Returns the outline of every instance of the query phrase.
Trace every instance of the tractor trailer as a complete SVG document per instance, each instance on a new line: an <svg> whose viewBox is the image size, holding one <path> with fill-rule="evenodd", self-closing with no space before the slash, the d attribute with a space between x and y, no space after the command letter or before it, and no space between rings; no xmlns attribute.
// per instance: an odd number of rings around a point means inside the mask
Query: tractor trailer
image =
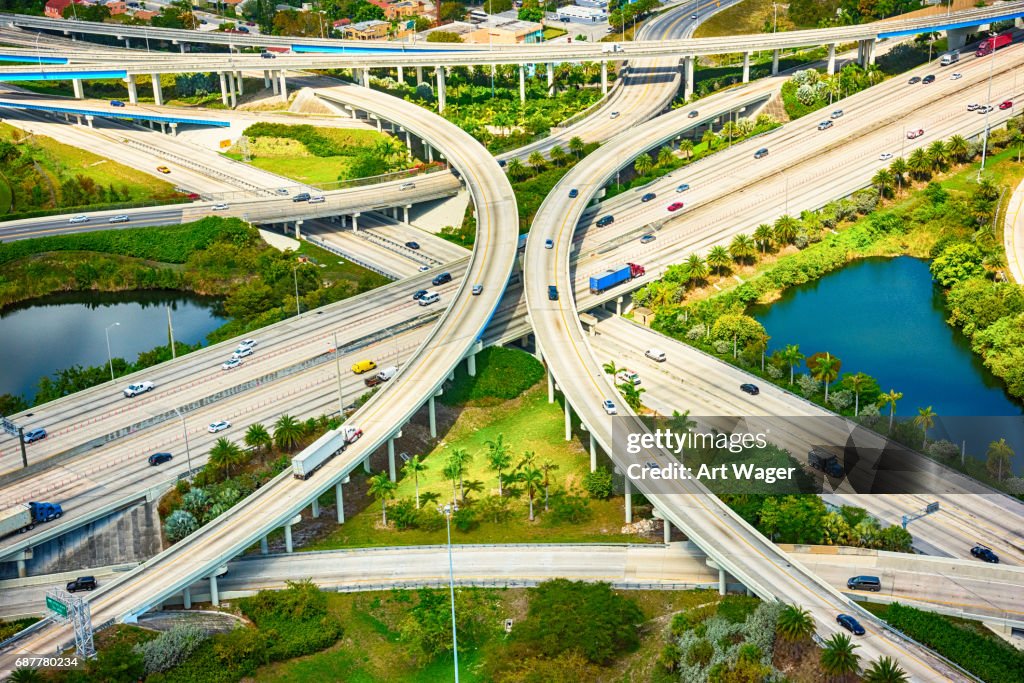
<svg viewBox="0 0 1024 683"><path fill-rule="evenodd" d="M604 271L590 277L590 291L596 295L617 285L635 278L645 275L645 268L638 264L628 263L617 267Z"/></svg>
<svg viewBox="0 0 1024 683"><path fill-rule="evenodd" d="M335 455L344 451L348 445L359 439L363 434L362 430L352 426L344 426L335 432L328 432L292 459L292 477L303 480L307 479Z"/></svg>
<svg viewBox="0 0 1024 683"><path fill-rule="evenodd" d="M998 35L987 38L980 43L975 53L976 57L983 57L1007 45L1011 44L1012 40L1012 35L1008 33Z"/></svg>
<svg viewBox="0 0 1024 683"><path fill-rule="evenodd" d="M0 538L16 532L24 532L32 529L38 523L44 523L61 517L63 513L61 505L55 503L39 502L30 502L12 507L0 513Z"/></svg>

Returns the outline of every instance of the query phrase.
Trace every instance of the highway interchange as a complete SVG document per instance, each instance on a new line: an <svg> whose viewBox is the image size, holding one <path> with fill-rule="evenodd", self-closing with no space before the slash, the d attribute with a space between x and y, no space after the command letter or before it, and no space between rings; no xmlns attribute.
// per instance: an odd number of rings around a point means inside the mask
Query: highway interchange
<svg viewBox="0 0 1024 683"><path fill-rule="evenodd" d="M230 341L146 373L160 388L125 405L118 386L105 385L45 406L57 425L50 434L75 441L35 444L34 458L49 458L79 443L111 433L224 389L275 372L290 371L286 382L267 384L191 415L194 451L202 453L201 428L213 415L265 422L278 414L283 400L296 415L313 415L339 405L333 361L296 371L308 359L331 355L336 330L340 348L359 347L341 357L343 366L363 356L401 359L404 370L394 382L407 389L388 388L352 417L368 434L308 483L282 478L221 519L94 596L95 621L135 614L215 570L221 562L295 516L308 503L310 491L342 478L399 427L432 394L491 321L510 320L528 310L541 353L575 413L607 450L611 447L610 421L600 409L600 398L618 398L599 368L606 355L638 347L623 336L615 346L613 331L627 324L613 319L599 322L600 336L587 340L575 311L600 302L585 291L590 272L627 260L642 262L654 276L689 252L704 250L787 211L794 214L861 187L880 165L880 151L904 151L956 133L975 134L984 122L960 104L984 99L986 65L969 61L957 67L966 77L955 82L941 76L930 90L912 90L898 77L837 104L847 113L831 131L818 132L810 116L758 140L741 143L687 169L686 209L667 223L664 204L672 199L680 173L644 189L658 193L658 202L640 203L638 193L625 193L586 213L587 201L635 155L706 121L765 99L780 85L769 78L701 101L696 122L680 109L645 123L665 105L661 92L679 89L677 80L663 78L658 60L642 60L605 103L576 130L608 143L572 170L550 195L535 220L525 256L525 298L498 306L512 267L517 222L511 190L495 162L461 131L404 103L353 85L325 89L322 95L400 123L431 141L463 175L477 208L479 231L474 256L449 268L457 278L440 289L446 307L433 330L407 296L434 273L420 275L304 316L318 320L313 328L296 318L261 332L257 353L225 380L218 363L236 344ZM776 597L811 607L824 633L834 629L833 614L848 604L841 595L735 518L713 496L689 489L652 496L660 509L730 573L763 598ZM104 448L94 457L43 469L29 481L0 489L5 504L25 493L25 484L78 501L83 510L131 484L145 490L139 466L123 466L159 446L177 442L181 424L168 418ZM993 528L991 508L980 515L975 505L989 505L1019 515L1021 511L1001 497L980 498L958 517L953 503L945 526L962 530L951 538L938 531L923 540L930 549L961 557L965 538L995 534L1008 563L1022 562L1019 524ZM715 407L736 399L711 373L731 370L710 362L705 373L672 361L682 380L649 395L669 405ZM930 655L881 635L881 630L864 641L871 654L892 653L920 680L953 675ZM1013 71L1024 56L1016 46L999 53L993 90L1018 99ZM352 210L356 190L343 190L325 215ZM4 471L16 466L13 439L1 441ZM790 416L794 403L779 391L778 406L759 410ZM642 247L636 238L653 224L659 224L655 246ZM340 400L358 393L361 380L345 375ZM614 100L628 118L612 126L605 114ZM590 229L592 220L611 212L617 217L612 228ZM52 629L30 640L33 647L61 639ZM925 128L925 137L905 143L907 127ZM564 294L558 302L547 302L547 287L555 283ZM772 150L767 159L751 162L753 151L764 144ZM483 283L485 296L469 298L467 283ZM877 502L889 518L906 503ZM258 202L280 204L284 220L291 200L268 198ZM276 514L246 515L256 504ZM757 414L753 405L738 405L737 414ZM702 389L691 390L690 378L701 378ZM580 190L578 200L568 200L569 188ZM555 249L543 249L546 237L555 241ZM403 330L381 337L396 325Z"/></svg>

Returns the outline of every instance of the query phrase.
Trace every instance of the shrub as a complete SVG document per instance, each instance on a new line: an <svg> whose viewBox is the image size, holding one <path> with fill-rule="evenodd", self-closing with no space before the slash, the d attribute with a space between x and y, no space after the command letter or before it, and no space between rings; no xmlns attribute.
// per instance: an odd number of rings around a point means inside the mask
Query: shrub
<svg viewBox="0 0 1024 683"><path fill-rule="evenodd" d="M540 362L524 351L499 347L488 347L476 355L477 377L469 377L462 367L457 370L454 386L445 393L443 400L450 405L463 403L474 400L491 399L509 400L517 397L540 380L544 375L544 369Z"/></svg>
<svg viewBox="0 0 1024 683"><path fill-rule="evenodd" d="M415 506L415 500L411 498L404 498L391 505L388 509L388 519L395 524L395 527L400 530L416 528L419 524L421 510L417 510Z"/></svg>
<svg viewBox="0 0 1024 683"><path fill-rule="evenodd" d="M199 523L192 514L184 510L179 509L172 512L165 522L164 527L164 532L169 542L174 543L192 533L199 527Z"/></svg>
<svg viewBox="0 0 1024 683"><path fill-rule="evenodd" d="M799 387L802 394L807 398L809 398L820 392L822 388L822 382L806 374L802 374L797 377L797 384Z"/></svg>
<svg viewBox="0 0 1024 683"><path fill-rule="evenodd" d="M573 494L564 493L554 497L552 503L552 515L554 520L558 522L569 523L578 523L591 518L592 512L589 507L589 501L584 497Z"/></svg>
<svg viewBox="0 0 1024 683"><path fill-rule="evenodd" d="M255 623L262 632L274 631L275 635L268 645L266 655L269 660L284 660L322 650L336 642L342 636L342 627L339 619L327 613L327 598L314 583L308 580L300 582L288 582L286 589L278 591L261 591L256 595L239 601L240 610Z"/></svg>
<svg viewBox="0 0 1024 683"><path fill-rule="evenodd" d="M583 486L591 498L602 500L610 498L613 492L614 482L612 473L605 468L601 467L585 475L583 479Z"/></svg>
<svg viewBox="0 0 1024 683"><path fill-rule="evenodd" d="M135 645L134 649L144 660L146 672L150 674L165 671L177 665L189 657L206 639L207 635L203 629L193 624L184 623L174 625L171 629L161 634L152 640Z"/></svg>

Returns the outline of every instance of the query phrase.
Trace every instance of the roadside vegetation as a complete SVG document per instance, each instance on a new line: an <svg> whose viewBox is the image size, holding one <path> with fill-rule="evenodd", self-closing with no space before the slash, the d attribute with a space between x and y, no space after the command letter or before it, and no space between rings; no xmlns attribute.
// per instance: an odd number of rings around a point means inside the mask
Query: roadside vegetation
<svg viewBox="0 0 1024 683"><path fill-rule="evenodd" d="M0 123L0 219L5 220L72 211L78 209L117 208L148 204L187 201L186 196L178 191L168 182L81 149L66 145L48 137L27 133L6 123Z"/></svg>

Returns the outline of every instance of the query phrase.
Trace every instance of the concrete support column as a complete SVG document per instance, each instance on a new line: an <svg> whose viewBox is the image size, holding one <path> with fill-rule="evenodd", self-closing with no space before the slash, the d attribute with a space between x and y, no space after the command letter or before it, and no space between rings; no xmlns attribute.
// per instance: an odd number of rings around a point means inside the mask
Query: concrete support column
<svg viewBox="0 0 1024 683"><path fill-rule="evenodd" d="M131 49L131 45L130 40L128 37L123 38L123 39L125 43L125 48L127 49ZM74 39L72 35L72 40Z"/></svg>
<svg viewBox="0 0 1024 683"><path fill-rule="evenodd" d="M284 526L285 543L285 547L286 553L293 553L292 530L292 524L288 524Z"/></svg>
<svg viewBox="0 0 1024 683"><path fill-rule="evenodd" d="M183 591L183 606L185 610L191 609L192 604L191 599L191 593L190 588L186 587Z"/></svg>
<svg viewBox="0 0 1024 683"><path fill-rule="evenodd" d="M476 377L476 372L475 353L471 353L471 354L467 356L467 374L471 377Z"/></svg>
<svg viewBox="0 0 1024 683"><path fill-rule="evenodd" d="M215 607L220 605L217 578L215 574L209 577L210 587L210 594L211 602Z"/></svg>
<svg viewBox="0 0 1024 683"><path fill-rule="evenodd" d="M412 153L412 146L411 135L409 131L405 131L405 136L406 146L408 153L411 161Z"/></svg>
<svg viewBox="0 0 1024 683"><path fill-rule="evenodd" d="M867 49L868 55L868 65L872 65L875 64L875 53L877 44L877 40L872 39L868 41Z"/></svg>
<svg viewBox="0 0 1024 683"><path fill-rule="evenodd" d="M438 109L439 113L443 113L445 106L446 89L445 82L445 74L443 65L435 68L437 83L437 89Z"/></svg>
<svg viewBox="0 0 1024 683"><path fill-rule="evenodd" d="M554 81L554 63L547 63L547 75L548 95L553 96L555 92Z"/></svg>
<svg viewBox="0 0 1024 683"><path fill-rule="evenodd" d="M622 313L622 309L623 297L616 297L615 305L616 303L616 315L621 317Z"/></svg>
<svg viewBox="0 0 1024 683"><path fill-rule="evenodd" d="M827 72L828 75L835 75L836 59L836 44L833 43L828 45Z"/></svg>
<svg viewBox="0 0 1024 683"><path fill-rule="evenodd" d="M416 84L418 85L422 84L423 80L423 67L417 65L416 70Z"/></svg>
<svg viewBox="0 0 1024 683"><path fill-rule="evenodd" d="M285 71L281 70L279 73L279 94L282 100L283 101L287 102L288 98L287 92L287 88Z"/></svg>
<svg viewBox="0 0 1024 683"><path fill-rule="evenodd" d="M431 145L424 140L424 145L428 159L428 162L433 162L433 149Z"/></svg>
<svg viewBox="0 0 1024 683"><path fill-rule="evenodd" d="M351 215L352 220L353 232L358 232L358 217L362 214L358 212Z"/></svg>
<svg viewBox="0 0 1024 683"><path fill-rule="evenodd" d="M411 208L411 205L404 205L403 208L403 222L407 224L409 223L409 212Z"/></svg>
<svg viewBox="0 0 1024 683"><path fill-rule="evenodd" d="M264 84L264 88L267 89L271 88L271 82L270 73L267 69L263 71Z"/></svg>
<svg viewBox="0 0 1024 683"><path fill-rule="evenodd" d="M160 127L163 134L166 134L166 122L160 121L162 122L159 122Z"/></svg>
<svg viewBox="0 0 1024 683"><path fill-rule="evenodd" d="M397 69L397 78L399 82L404 84L404 70L402 66L398 66Z"/></svg>
<svg viewBox="0 0 1024 683"><path fill-rule="evenodd" d="M84 90L83 83L82 79L72 79L74 95L75 99L84 99Z"/></svg>
<svg viewBox="0 0 1024 683"><path fill-rule="evenodd" d="M565 440L569 442L572 438L571 411L571 406L566 396L564 402L565 426Z"/></svg>
<svg viewBox="0 0 1024 683"><path fill-rule="evenodd" d="M389 477L392 482L396 482L395 450L394 441L394 437L387 439L388 464L389 466Z"/></svg>
<svg viewBox="0 0 1024 683"><path fill-rule="evenodd" d="M244 95L244 84L241 71L235 71L235 81L237 85L237 89L239 96Z"/></svg>
<svg viewBox="0 0 1024 683"><path fill-rule="evenodd" d="M548 400L549 404L554 402L554 391L555 389L553 377L549 369L547 373L548 387Z"/></svg>
<svg viewBox="0 0 1024 683"><path fill-rule="evenodd" d="M663 517L663 541L666 545L670 543L672 526L670 521L666 518Z"/></svg>
<svg viewBox="0 0 1024 683"><path fill-rule="evenodd" d="M689 99L693 96L694 90L694 62L695 58L693 56L684 58L684 99Z"/></svg>
<svg viewBox="0 0 1024 683"><path fill-rule="evenodd" d="M187 51L187 43L181 42L183 43L179 43L179 47L180 51L181 54L185 54Z"/></svg>
<svg viewBox="0 0 1024 683"><path fill-rule="evenodd" d="M368 68L364 68L362 71L362 82L363 86L369 88L370 86L370 72Z"/></svg>
<svg viewBox="0 0 1024 683"><path fill-rule="evenodd" d="M742 78L742 82L745 83L749 82L750 76L750 62L751 52L745 52L743 59Z"/></svg>
<svg viewBox="0 0 1024 683"><path fill-rule="evenodd" d="M265 534L260 540L260 553L264 555L269 554L268 538Z"/></svg>
<svg viewBox="0 0 1024 683"><path fill-rule="evenodd" d="M23 559L16 560L17 572L19 578L24 578L27 576L27 572L26 561Z"/></svg>
<svg viewBox="0 0 1024 683"><path fill-rule="evenodd" d="M780 50L776 48L773 52L772 67L771 74L774 76L778 74L779 70L779 66Z"/></svg>
<svg viewBox="0 0 1024 683"><path fill-rule="evenodd" d="M278 79L273 71L269 72L270 86L274 95L279 94L279 84Z"/></svg>
<svg viewBox="0 0 1024 683"><path fill-rule="evenodd" d="M88 127L93 128L94 126L94 116L90 115L85 116Z"/></svg>
<svg viewBox="0 0 1024 683"><path fill-rule="evenodd" d="M625 478L625 524L632 524L632 484L630 479L627 475Z"/></svg>
<svg viewBox="0 0 1024 683"><path fill-rule="evenodd" d="M607 62L601 62L601 91L602 95L607 95L608 87L608 83Z"/></svg>
<svg viewBox="0 0 1024 683"><path fill-rule="evenodd" d="M222 103L225 107L229 104L226 75L224 72L219 72L219 79L220 83L222 98Z"/></svg>
<svg viewBox="0 0 1024 683"><path fill-rule="evenodd" d="M435 397L431 396L428 400L428 414L430 434L432 438L437 438L436 410L435 409Z"/></svg>
<svg viewBox="0 0 1024 683"><path fill-rule="evenodd" d="M724 596L726 593L726 574L725 569L719 568L719 594Z"/></svg>
<svg viewBox="0 0 1024 683"><path fill-rule="evenodd" d="M313 499L311 506L311 516L314 518L318 518L320 515L320 510L319 503L318 499Z"/></svg>
<svg viewBox="0 0 1024 683"><path fill-rule="evenodd" d="M968 29L955 29L946 31L947 36L948 50L960 50L965 46L968 33Z"/></svg>
<svg viewBox="0 0 1024 683"><path fill-rule="evenodd" d="M151 74L152 85L155 105L163 106L164 102L162 90L162 86L160 82L160 74Z"/></svg>
<svg viewBox="0 0 1024 683"><path fill-rule="evenodd" d="M228 88L230 106L233 110L237 105L237 99L235 79L233 72L227 72L226 77Z"/></svg>
<svg viewBox="0 0 1024 683"><path fill-rule="evenodd" d="M369 457L363 460L363 468L365 473L369 474L372 472L371 465Z"/></svg>
<svg viewBox="0 0 1024 683"><path fill-rule="evenodd" d="M591 430L589 434L590 465L591 473L597 470L597 459L596 440Z"/></svg>
<svg viewBox="0 0 1024 683"><path fill-rule="evenodd" d="M178 123L174 122L170 122L169 124L170 128L170 133L172 136L176 136L178 131Z"/></svg>
<svg viewBox="0 0 1024 683"><path fill-rule="evenodd" d="M126 82L129 96L129 103L133 105L138 105L138 93L137 86L134 75L129 74L126 78Z"/></svg>
<svg viewBox="0 0 1024 683"><path fill-rule="evenodd" d="M379 117L378 119L377 117L376 122L378 132L383 132L383 126L382 121Z"/></svg>
<svg viewBox="0 0 1024 683"><path fill-rule="evenodd" d="M342 482L338 481L335 485L335 492L337 512L337 521L340 525L345 522L344 506L343 501L343 489Z"/></svg>

